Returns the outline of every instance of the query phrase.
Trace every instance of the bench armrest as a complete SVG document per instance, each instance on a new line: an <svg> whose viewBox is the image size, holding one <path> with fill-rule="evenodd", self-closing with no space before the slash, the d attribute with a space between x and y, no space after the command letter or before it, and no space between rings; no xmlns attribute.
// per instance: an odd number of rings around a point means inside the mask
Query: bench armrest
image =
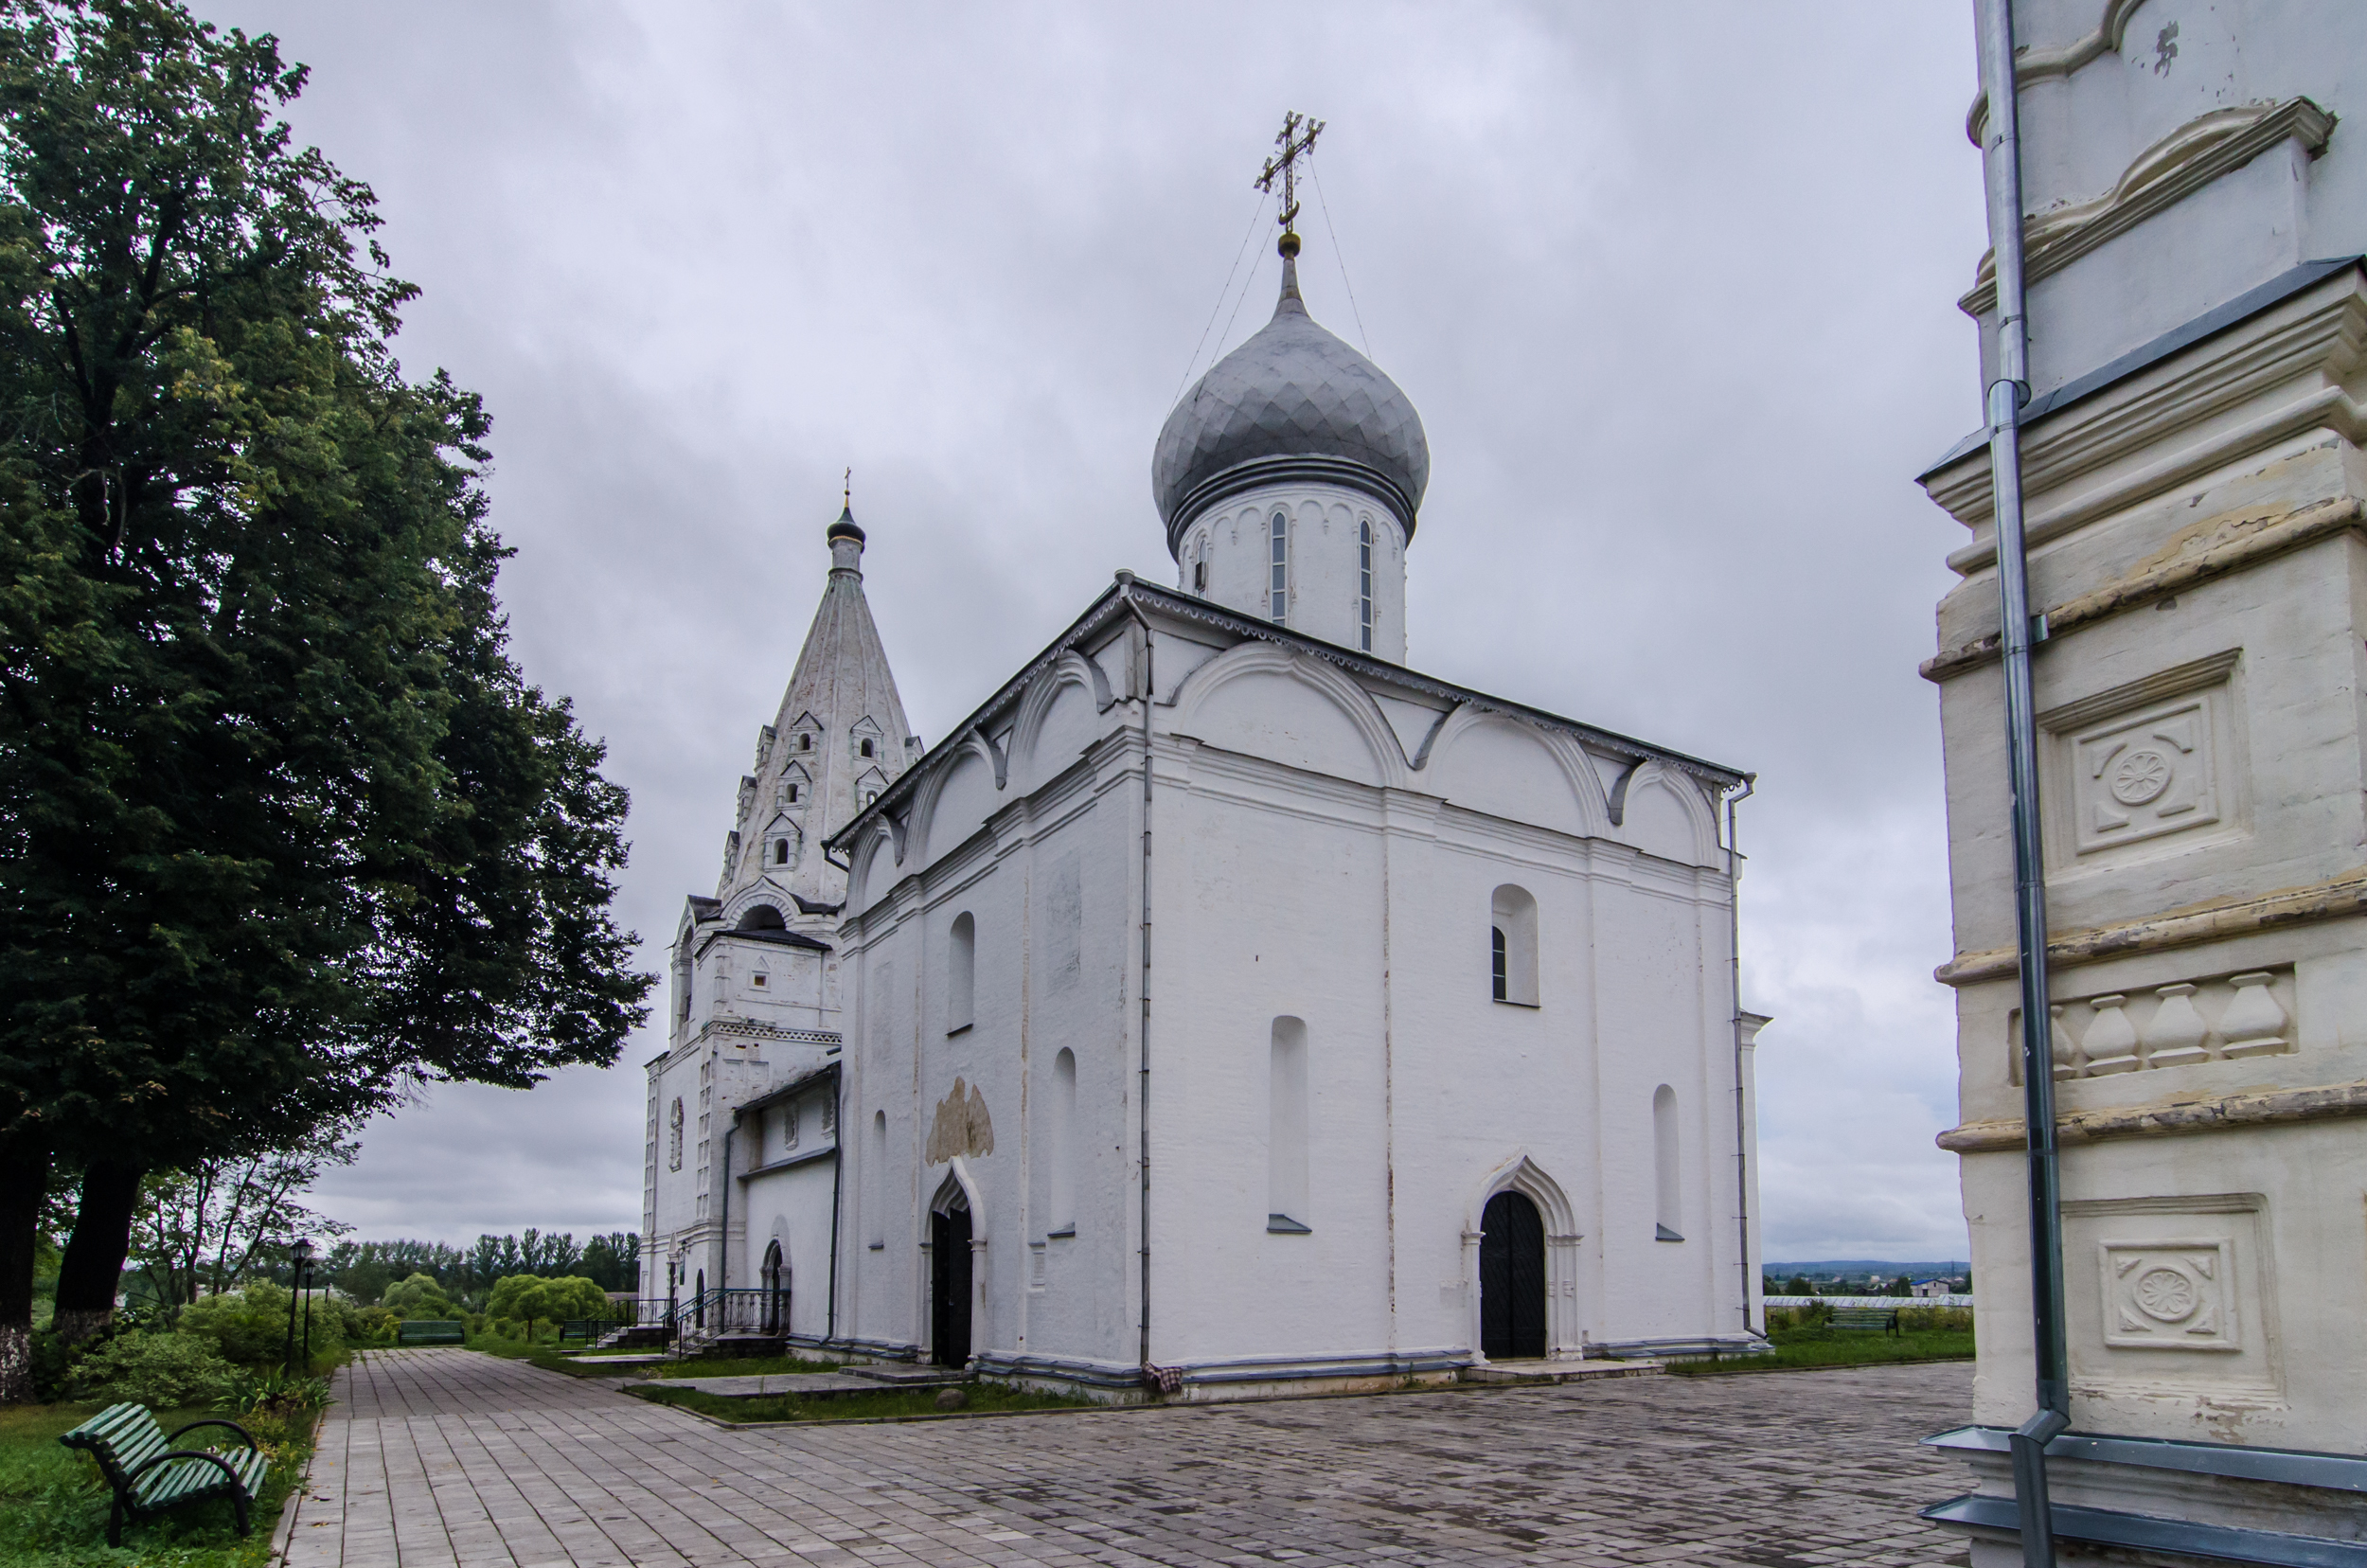
<svg viewBox="0 0 2367 1568"><path fill-rule="evenodd" d="M223 1427L235 1433L245 1442L248 1449L253 1450L258 1447L257 1442L247 1431L236 1422L220 1418L207 1418L190 1423L168 1434L168 1442L177 1442L180 1437L189 1432L207 1427Z"/></svg>

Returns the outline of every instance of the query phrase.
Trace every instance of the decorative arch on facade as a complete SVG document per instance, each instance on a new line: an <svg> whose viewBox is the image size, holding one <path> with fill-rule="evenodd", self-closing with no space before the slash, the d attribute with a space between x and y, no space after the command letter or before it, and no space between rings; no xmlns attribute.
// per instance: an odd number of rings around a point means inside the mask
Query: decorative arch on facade
<svg viewBox="0 0 2367 1568"><path fill-rule="evenodd" d="M1019 704L1007 742L1007 756L1020 767L1029 788L1041 782L1043 775L1036 767L1036 752L1047 719L1060 691L1072 684L1083 689L1094 703L1095 714L1106 713L1117 699L1101 666L1074 649L1066 649L1032 681Z"/></svg>
<svg viewBox="0 0 2367 1568"><path fill-rule="evenodd" d="M1623 825L1630 829L1641 797L1646 792L1658 792L1664 798L1675 804L1685 819L1691 841L1685 847L1691 864L1704 865L1716 863L1721 848L1716 815L1706 790L1697 776L1654 758L1640 763L1625 780Z"/></svg>
<svg viewBox="0 0 2367 1568"><path fill-rule="evenodd" d="M767 879L737 891L721 910L724 926L731 930L783 929L795 906L789 893Z"/></svg>
<svg viewBox="0 0 2367 1568"><path fill-rule="evenodd" d="M1371 695L1337 666L1277 644L1254 640L1237 645L1199 667L1187 676L1174 697L1174 731L1198 737L1196 723L1224 688L1244 678L1261 675L1284 675L1329 701L1361 739L1381 788L1405 788L1411 785L1411 771L1399 741Z"/></svg>
<svg viewBox="0 0 2367 1568"><path fill-rule="evenodd" d="M1485 1361L1481 1346L1480 1248L1484 1235L1482 1221L1488 1201L1504 1191L1515 1191L1535 1203L1544 1225L1546 1247L1546 1319L1548 1357L1573 1360L1583 1354L1584 1331L1579 1319L1578 1281L1583 1236L1578 1230L1575 1208L1562 1186L1523 1150L1491 1171L1468 1202L1463 1236L1463 1275L1468 1307L1467 1330L1473 1362Z"/></svg>
<svg viewBox="0 0 2367 1568"><path fill-rule="evenodd" d="M951 782L973 757L988 770L995 791L1002 790L1004 775L1002 758L974 729L967 732L947 757L934 765L915 788L907 811L905 841L922 846L921 866L933 864L971 837L998 809L989 796L981 817L952 840L937 843L937 816ZM899 845L899 861L902 860L902 848Z"/></svg>
<svg viewBox="0 0 2367 1568"><path fill-rule="evenodd" d="M849 912L869 907L882 897L894 879L882 876L881 855L889 856L889 867L900 864L902 857L901 834L892 818L884 818L849 848Z"/></svg>
<svg viewBox="0 0 2367 1568"><path fill-rule="evenodd" d="M1426 737L1410 763L1414 769L1427 775L1434 764L1452 750L1458 740L1484 727L1500 726L1522 731L1550 756L1576 805L1584 836L1601 836L1608 832L1613 817L1600 776L1575 736L1464 702L1449 712Z"/></svg>

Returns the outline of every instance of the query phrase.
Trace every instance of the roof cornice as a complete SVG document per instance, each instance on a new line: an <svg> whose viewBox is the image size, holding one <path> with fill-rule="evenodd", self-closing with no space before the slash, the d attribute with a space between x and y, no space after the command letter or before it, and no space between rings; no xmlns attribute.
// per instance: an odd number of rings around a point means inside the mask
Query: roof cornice
<svg viewBox="0 0 2367 1568"><path fill-rule="evenodd" d="M874 802L824 843L844 853L865 830L902 810L934 763L965 748L972 732L981 734L1007 710L1015 707L1034 680L1066 652L1080 646L1136 606L1147 612L1222 630L1245 640L1268 641L1328 662L1347 671L1423 695L1568 733L1588 746L1639 762L1653 759L1701 780L1717 793L1740 787L1753 775L1739 768L1708 760L1450 683L1219 606L1197 597L1151 585L1123 571L1112 584L1071 626L910 767Z"/></svg>

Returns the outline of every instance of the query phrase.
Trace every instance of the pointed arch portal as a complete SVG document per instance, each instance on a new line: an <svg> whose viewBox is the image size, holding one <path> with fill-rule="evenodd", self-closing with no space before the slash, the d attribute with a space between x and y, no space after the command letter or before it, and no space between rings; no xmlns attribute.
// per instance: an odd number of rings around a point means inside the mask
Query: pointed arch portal
<svg viewBox="0 0 2367 1568"><path fill-rule="evenodd" d="M1523 1152L1516 1152L1473 1191L1463 1235L1470 1344L1479 1360L1575 1357L1583 1353L1585 1331L1578 1318L1579 1234L1571 1202L1562 1187Z"/></svg>
<svg viewBox="0 0 2367 1568"><path fill-rule="evenodd" d="M1536 1204L1523 1193L1509 1189L1497 1192L1486 1203L1482 1220L1483 1238L1480 1251L1481 1350L1488 1359L1542 1359L1547 1353L1547 1288L1544 1223Z"/></svg>
<svg viewBox="0 0 2367 1568"><path fill-rule="evenodd" d="M932 1360L936 1364L960 1368L970 1360L972 1329L972 1257L973 1220L966 1191L950 1178L931 1214Z"/></svg>

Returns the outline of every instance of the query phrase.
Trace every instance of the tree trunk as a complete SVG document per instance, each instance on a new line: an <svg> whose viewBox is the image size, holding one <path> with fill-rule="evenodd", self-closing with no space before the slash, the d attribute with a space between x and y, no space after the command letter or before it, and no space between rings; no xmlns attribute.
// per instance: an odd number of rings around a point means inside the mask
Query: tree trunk
<svg viewBox="0 0 2367 1568"><path fill-rule="evenodd" d="M62 1258L56 1298L55 1327L68 1345L82 1343L101 1331L111 1322L125 1259L143 1171L138 1167L100 1160L88 1166L83 1176L75 1226Z"/></svg>
<svg viewBox="0 0 2367 1568"><path fill-rule="evenodd" d="M26 1403L34 1398L31 1354L33 1284L39 1219L48 1182L50 1153L21 1138L0 1142L0 1404Z"/></svg>

